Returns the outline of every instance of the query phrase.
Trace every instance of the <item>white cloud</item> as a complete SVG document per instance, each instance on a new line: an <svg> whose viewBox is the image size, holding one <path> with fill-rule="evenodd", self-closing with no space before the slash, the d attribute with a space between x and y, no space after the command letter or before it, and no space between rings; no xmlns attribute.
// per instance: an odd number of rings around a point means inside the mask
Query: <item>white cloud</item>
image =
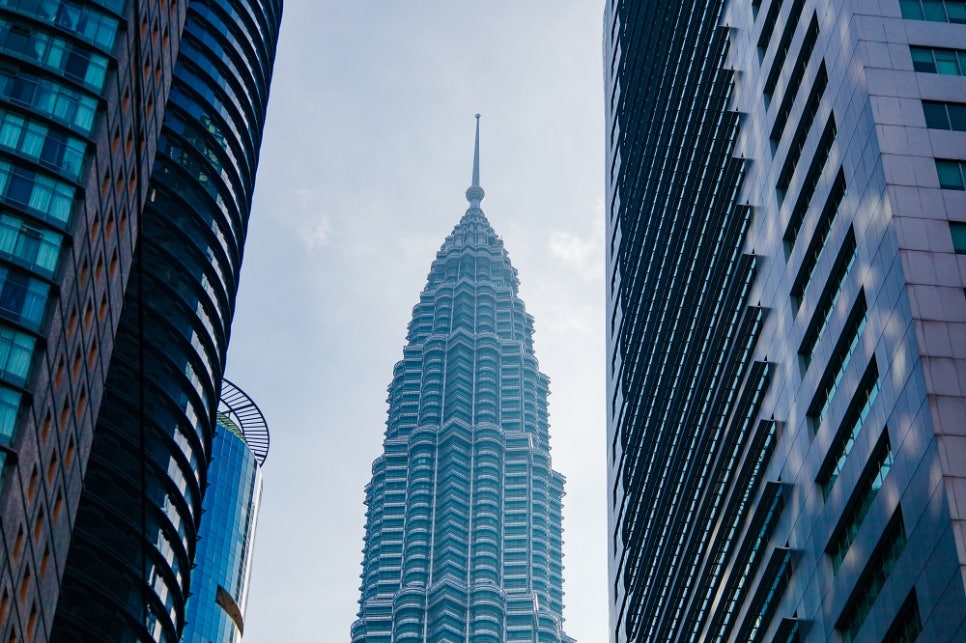
<svg viewBox="0 0 966 643"><path fill-rule="evenodd" d="M555 230L551 231L548 242L548 247L552 256L571 268L580 278L586 281L597 281L600 277L600 271L603 264L604 223L603 218L603 203L601 202L594 208L592 217L587 228L580 233L573 232L566 230Z"/></svg>

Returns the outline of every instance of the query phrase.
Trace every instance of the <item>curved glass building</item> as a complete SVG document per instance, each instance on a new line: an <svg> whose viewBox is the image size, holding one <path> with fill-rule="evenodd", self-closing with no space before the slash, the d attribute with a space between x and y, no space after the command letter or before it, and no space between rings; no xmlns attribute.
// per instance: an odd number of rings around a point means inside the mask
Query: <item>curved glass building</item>
<svg viewBox="0 0 966 643"><path fill-rule="evenodd" d="M532 345L533 323L517 294L518 278L501 241L479 207L485 193L479 185L479 125L472 183L466 194L471 206L440 248L412 316L402 360L397 363L389 390L389 409L383 455L373 463L373 478L366 490L367 518L359 614L351 629L352 643L464 640L480 643L573 641L563 632L561 510L564 478L551 468L547 409L548 379L538 368Z"/></svg>
<svg viewBox="0 0 966 643"><path fill-rule="evenodd" d="M262 485L261 468L267 456L269 437L267 425L261 411L247 395L228 380L223 380L211 461L208 470L209 487L203 502L204 511L192 579L192 594L188 602L187 623L182 640L186 643L235 643L240 640L244 631L244 615L247 599L258 510Z"/></svg>
<svg viewBox="0 0 966 643"><path fill-rule="evenodd" d="M138 225L138 238L95 432L53 630L52 640L179 641L184 624L201 517L223 373L281 11L281 1L193 0L189 6L145 203Z"/></svg>

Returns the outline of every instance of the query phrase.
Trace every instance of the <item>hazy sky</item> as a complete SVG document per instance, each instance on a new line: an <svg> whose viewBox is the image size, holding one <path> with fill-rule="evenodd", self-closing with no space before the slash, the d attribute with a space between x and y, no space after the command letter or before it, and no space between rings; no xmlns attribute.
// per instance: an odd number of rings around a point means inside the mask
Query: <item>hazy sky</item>
<svg viewBox="0 0 966 643"><path fill-rule="evenodd" d="M566 631L581 643L607 641L606 527L604 458L603 115L601 37L602 0L287 0L226 375L253 397L268 418L272 440L267 464L245 633L246 643L347 641L357 608L364 516L364 488L381 448L387 409L385 398L394 363L401 358L406 328L436 251L468 206L462 193L470 185L474 114L481 113L481 183L487 194L482 206L519 272L522 298L536 321L535 349L542 369L551 379L550 413L553 466L567 477L564 517Z"/></svg>

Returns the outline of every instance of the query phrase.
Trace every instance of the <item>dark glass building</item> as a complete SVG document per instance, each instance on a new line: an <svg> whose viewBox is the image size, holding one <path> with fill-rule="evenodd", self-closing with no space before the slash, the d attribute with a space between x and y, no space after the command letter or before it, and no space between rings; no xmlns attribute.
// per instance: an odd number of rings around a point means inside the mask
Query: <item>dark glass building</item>
<svg viewBox="0 0 966 643"><path fill-rule="evenodd" d="M966 178L965 8L961 1L834 2L830 0L764 0L667 3L609 0L604 24L608 152L608 487L612 641L966 641L966 438Z"/></svg>
<svg viewBox="0 0 966 643"><path fill-rule="evenodd" d="M350 631L353 643L441 641L572 643L563 630L562 502L564 478L551 467L547 406L548 380L539 370L532 343L533 321L517 294L519 280L504 247L479 206L485 194L479 183L479 121L472 184L465 194L471 205L438 252L408 329L407 344L389 387L389 408L383 455L374 462L372 482L366 488L367 517L359 614Z"/></svg>
<svg viewBox="0 0 966 643"><path fill-rule="evenodd" d="M262 484L261 468L268 454L269 436L267 424L256 404L242 391L226 379L222 381L221 397L208 474L209 487L203 501L203 514L187 612L187 623L182 638L183 643L236 643L241 640L244 630L244 616L251 572L252 556Z"/></svg>
<svg viewBox="0 0 966 643"><path fill-rule="evenodd" d="M0 494L0 640L178 640L182 627L235 294L282 2L196 0L190 3L170 0L1 0L0 5L0 263L0 335L5 366L0 373L0 450L4 463Z"/></svg>

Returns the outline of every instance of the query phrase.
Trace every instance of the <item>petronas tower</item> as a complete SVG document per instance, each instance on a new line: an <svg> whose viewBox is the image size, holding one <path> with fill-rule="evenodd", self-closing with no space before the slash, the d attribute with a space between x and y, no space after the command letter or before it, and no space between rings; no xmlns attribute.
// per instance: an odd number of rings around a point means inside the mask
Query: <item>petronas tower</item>
<svg viewBox="0 0 966 643"><path fill-rule="evenodd" d="M366 488L367 516L359 617L352 627L352 643L452 642L493 643L513 642L568 643L574 641L563 632L561 525L562 476L551 468L547 411L548 379L538 368L532 345L533 321L518 296L518 279L504 246L479 207L485 193L479 184L479 123L478 119L472 185L465 194L471 205L439 251L414 311L401 361L396 364L389 392L389 408L383 455L374 462L372 482Z"/></svg>

